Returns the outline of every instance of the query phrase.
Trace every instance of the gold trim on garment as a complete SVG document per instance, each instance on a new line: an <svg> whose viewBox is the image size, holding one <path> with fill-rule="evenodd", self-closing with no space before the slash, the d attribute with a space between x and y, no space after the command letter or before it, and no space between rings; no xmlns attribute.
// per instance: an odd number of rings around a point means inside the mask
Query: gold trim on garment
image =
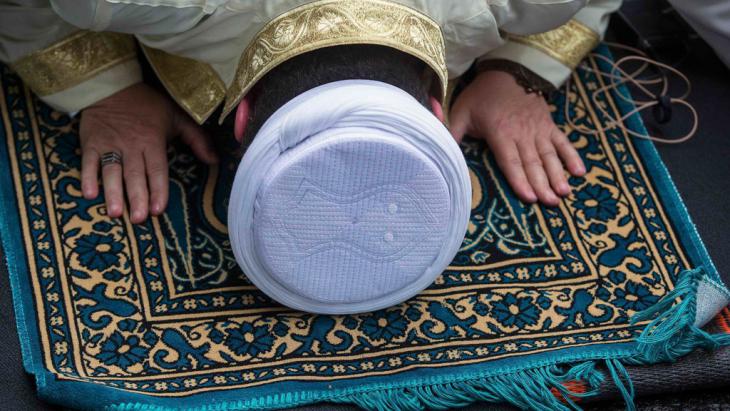
<svg viewBox="0 0 730 411"><path fill-rule="evenodd" d="M571 19L565 24L555 29L542 33L525 36L508 34L508 38L513 41L538 49L572 69L575 69L582 59L592 50L597 46L600 41L600 35L575 19Z"/></svg>
<svg viewBox="0 0 730 411"><path fill-rule="evenodd" d="M456 78L448 80L447 88L442 102L443 116L444 120L443 121L444 125L449 126L449 115L451 107L454 102L454 93L458 84L463 80L461 76Z"/></svg>
<svg viewBox="0 0 730 411"><path fill-rule="evenodd" d="M189 58L173 55L160 50L142 45L143 52L156 74L175 101L199 124L204 123L225 97L225 85L218 75L208 64Z"/></svg>
<svg viewBox="0 0 730 411"><path fill-rule="evenodd" d="M295 56L311 51L327 47L343 45L368 44L388 46L412 55L426 63L436 74L440 81L442 97L445 93L448 80L443 37L439 25L429 17L416 10L390 1L376 0L320 0L293 9L277 17L264 26L249 44L241 56L233 81L227 90L225 104L220 121L228 115L257 81L278 65Z"/></svg>
<svg viewBox="0 0 730 411"><path fill-rule="evenodd" d="M79 31L52 45L23 57L11 65L24 81L37 95L44 96L54 94L77 85L105 70L135 57L136 51L134 37L125 34Z"/></svg>

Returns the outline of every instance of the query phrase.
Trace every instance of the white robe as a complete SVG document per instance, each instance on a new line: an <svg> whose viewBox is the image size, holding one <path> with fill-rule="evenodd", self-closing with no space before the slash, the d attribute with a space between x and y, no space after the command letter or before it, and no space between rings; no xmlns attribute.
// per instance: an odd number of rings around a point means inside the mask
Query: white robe
<svg viewBox="0 0 730 411"><path fill-rule="evenodd" d="M669 0L672 5L714 50L723 62L730 68L730 3L726 0L704 0L700 2L690 2L679 0Z"/></svg>
<svg viewBox="0 0 730 411"><path fill-rule="evenodd" d="M301 0L0 0L0 59L13 65L21 60L26 67L33 67L34 59L43 57L52 62L49 50L80 29L101 32L129 33L145 46L207 64L216 74L223 87L229 87L234 79L241 55L260 30L270 21L285 12L310 1ZM568 0L399 0L396 2L420 11L433 20L440 27L445 46L445 60L449 78L459 77L476 59L499 58L520 63L557 86L566 80L577 61L587 53L577 37L588 36L593 46L605 31L609 14L620 5L618 0ZM127 58L99 67L93 67L93 62L78 66L89 72L70 78L64 83L35 91L48 103L60 110L70 112L80 110L142 79L137 60ZM83 58L76 56L59 56L68 60ZM32 77L27 68L20 76ZM33 87L35 83L29 78L25 80ZM105 47L118 47L107 42ZM123 43L129 52L130 44Z"/></svg>

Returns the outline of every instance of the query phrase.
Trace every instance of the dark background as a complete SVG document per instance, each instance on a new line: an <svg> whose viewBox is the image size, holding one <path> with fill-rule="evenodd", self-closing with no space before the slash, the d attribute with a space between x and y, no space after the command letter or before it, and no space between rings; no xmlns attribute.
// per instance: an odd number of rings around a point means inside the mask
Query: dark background
<svg viewBox="0 0 730 411"><path fill-rule="evenodd" d="M674 180L709 252L726 283L730 283L730 248L727 243L730 231L730 110L730 72L714 54L712 50L683 23L663 0L629 0L624 3L620 16L614 16L607 38L631 45L637 45L635 29L652 45L651 52L655 58L673 65L687 75L692 83L692 92L688 99L698 112L700 119L697 135L691 141L678 145L656 145ZM681 368L681 364L668 371L657 374L666 376L665 380L656 381L650 392L662 393L636 399L638 408L644 410L675 410L694 409L711 410L730 409L730 380L726 374L715 375L709 383L704 372L691 372L699 368L685 361L687 371ZM0 264L0 380L0 410L54 410L58 408L44 404L35 396L34 381L23 370L12 304L10 286L4 264ZM674 110L672 121L663 125L658 125L650 112L642 114L651 133L663 133L668 137L681 136L689 129L691 117L683 110ZM695 356L694 361L717 368L730 368L730 353L726 350L718 355ZM593 408L612 410L625 409L621 400L594 404ZM469 409L490 409L488 405L476 404ZM340 407L322 406L307 409L335 409Z"/></svg>

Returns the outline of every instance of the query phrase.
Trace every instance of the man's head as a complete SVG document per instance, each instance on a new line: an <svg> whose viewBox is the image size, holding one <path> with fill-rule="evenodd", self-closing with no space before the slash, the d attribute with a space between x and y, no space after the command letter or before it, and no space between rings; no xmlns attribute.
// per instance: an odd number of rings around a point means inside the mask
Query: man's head
<svg viewBox="0 0 730 411"><path fill-rule="evenodd" d="M433 76L424 63L412 56L389 47L373 45L349 45L318 49L290 59L275 68L261 79L239 106L236 116L235 134L237 139L248 144L266 121L275 111L297 95L321 85L341 80L358 79L380 81L398 87L412 96L442 120L441 106L431 93Z"/></svg>
<svg viewBox="0 0 730 411"><path fill-rule="evenodd" d="M471 193L468 169L460 149L441 121L441 104L429 93L432 81L426 66L411 56L386 47L365 45L328 48L298 56L277 67L258 83L236 112L236 136L248 147L237 169L230 197L228 216L229 235L236 260L251 281L270 297L290 307L316 313L339 314L372 311L400 303L426 288L449 264L460 247L469 217Z"/></svg>

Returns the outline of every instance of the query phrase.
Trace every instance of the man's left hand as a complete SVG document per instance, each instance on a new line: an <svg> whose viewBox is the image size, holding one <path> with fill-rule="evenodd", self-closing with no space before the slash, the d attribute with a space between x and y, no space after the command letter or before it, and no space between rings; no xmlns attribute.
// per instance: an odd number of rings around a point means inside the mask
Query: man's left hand
<svg viewBox="0 0 730 411"><path fill-rule="evenodd" d="M565 135L557 127L552 120L548 106L544 99L537 94L526 92L509 73L497 71L486 71L481 73L459 95L450 112L450 128L453 136L459 143L465 134L485 140L494 154L497 162L511 186L521 200L528 202L540 201L546 205L555 206L560 202L559 196L569 195L570 191L563 164L572 175L581 176L585 173L585 167L577 152Z"/></svg>

